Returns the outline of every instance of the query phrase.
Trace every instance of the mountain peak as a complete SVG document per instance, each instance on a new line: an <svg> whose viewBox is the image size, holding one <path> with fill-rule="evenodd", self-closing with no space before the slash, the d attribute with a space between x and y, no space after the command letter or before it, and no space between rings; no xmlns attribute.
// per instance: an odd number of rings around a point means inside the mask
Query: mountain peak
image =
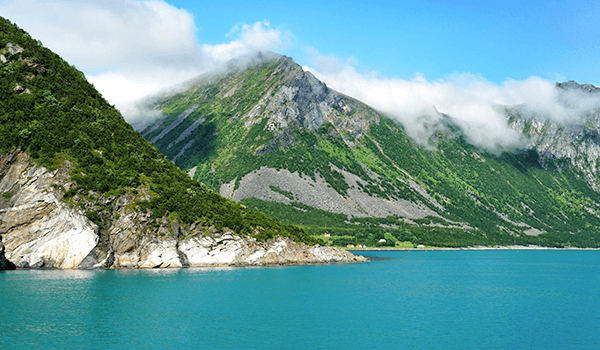
<svg viewBox="0 0 600 350"><path fill-rule="evenodd" d="M253 151L257 154L266 154L293 144L294 140L286 137L291 129L306 129L312 131L319 129L325 123L332 123L334 133L358 137L368 130L370 121L378 122L378 115L374 110L359 102L330 89L311 73L306 71L289 57L268 52L230 63L231 68L220 75L206 75L200 76L187 86L186 92L154 103L165 114L162 118L141 132L145 137L154 143L174 161L185 168L193 167L185 159L197 159L193 155L206 140L194 139L196 132L209 126L223 123L232 124L240 124L242 133L246 135L253 134L252 128L261 128L272 134L270 142L257 144ZM207 110L220 110L221 115L207 115Z"/></svg>
<svg viewBox="0 0 600 350"><path fill-rule="evenodd" d="M567 90L577 89L592 93L598 93L600 92L600 88L594 85L590 84L580 84L574 81L575 80L569 80L571 81L560 83L556 83L556 86L562 89Z"/></svg>

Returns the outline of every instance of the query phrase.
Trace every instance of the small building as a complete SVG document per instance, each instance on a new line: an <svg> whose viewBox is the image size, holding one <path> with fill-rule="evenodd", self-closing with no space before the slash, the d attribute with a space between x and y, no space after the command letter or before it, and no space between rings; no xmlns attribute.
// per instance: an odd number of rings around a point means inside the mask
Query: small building
<svg viewBox="0 0 600 350"><path fill-rule="evenodd" d="M387 241L386 240L382 238L383 239L381 239L377 242L382 243L386 243Z"/></svg>
<svg viewBox="0 0 600 350"><path fill-rule="evenodd" d="M354 245L353 244L349 244L345 247L352 248L354 248Z"/></svg>
<svg viewBox="0 0 600 350"><path fill-rule="evenodd" d="M325 232L324 237L331 237L331 234L330 233L326 233Z"/></svg>

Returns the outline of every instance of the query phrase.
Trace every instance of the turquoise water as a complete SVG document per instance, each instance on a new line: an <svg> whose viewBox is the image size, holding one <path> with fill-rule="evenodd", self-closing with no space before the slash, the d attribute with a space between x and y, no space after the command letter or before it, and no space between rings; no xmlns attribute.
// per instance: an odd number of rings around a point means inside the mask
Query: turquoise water
<svg viewBox="0 0 600 350"><path fill-rule="evenodd" d="M157 270L48 271L30 270L0 272L0 348L21 349L55 348L66 349L177 349L200 348L225 349L582 349L600 349L600 251L404 251L400 252L363 252L375 260L365 264L247 268L221 268Z"/></svg>

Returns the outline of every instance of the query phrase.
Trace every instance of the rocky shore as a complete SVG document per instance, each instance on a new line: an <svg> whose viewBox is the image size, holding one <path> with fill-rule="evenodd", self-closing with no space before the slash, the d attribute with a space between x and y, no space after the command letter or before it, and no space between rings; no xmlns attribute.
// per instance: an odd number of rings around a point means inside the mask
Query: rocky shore
<svg viewBox="0 0 600 350"><path fill-rule="evenodd" d="M159 225L150 219L150 214L133 210L135 201L148 195L141 190L136 196L127 193L119 196L105 196L92 193L93 201L83 198L73 198L71 204L61 200L68 189L74 185L68 173L69 167L68 162L51 171L30 161L29 156L22 152L14 151L0 156L0 269L23 268L87 269L94 268L161 268L207 266L251 266L297 264L317 264L363 262L368 260L338 248L298 244L289 238L279 237L260 243L251 237L241 237L226 229L219 231L214 227L199 223L185 225L163 218ZM86 216L86 211L92 210L112 219L99 226Z"/></svg>

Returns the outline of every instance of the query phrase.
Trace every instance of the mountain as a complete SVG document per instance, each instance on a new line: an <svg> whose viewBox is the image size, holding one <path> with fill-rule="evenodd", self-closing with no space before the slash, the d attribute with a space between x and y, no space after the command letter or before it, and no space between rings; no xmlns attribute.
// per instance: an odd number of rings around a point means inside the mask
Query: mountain
<svg viewBox="0 0 600 350"><path fill-rule="evenodd" d="M297 227L280 223L221 196L188 177L130 126L113 106L109 105L80 72L7 20L0 18L0 194L0 268L87 268L162 267L345 262L365 260L331 247L312 246L316 241Z"/></svg>
<svg viewBox="0 0 600 350"><path fill-rule="evenodd" d="M468 143L459 126L448 116L438 125L427 147L414 142L397 122L361 102L330 89L287 57L274 54L262 54L244 65L238 63L221 72L199 77L181 87L179 93L150 99L149 107L162 111L162 116L142 131L142 135L188 174L224 196L290 224L300 225L309 233L338 245L354 244L412 246L419 244L448 247L511 245L534 245L556 247L600 247L600 196L598 192L597 158L600 143L598 113L591 113L580 127L527 116L516 106L503 106L508 125L524 134L529 142L527 147L497 155L480 150ZM593 86L569 82L557 86L563 89L582 89L591 94L598 90Z"/></svg>

